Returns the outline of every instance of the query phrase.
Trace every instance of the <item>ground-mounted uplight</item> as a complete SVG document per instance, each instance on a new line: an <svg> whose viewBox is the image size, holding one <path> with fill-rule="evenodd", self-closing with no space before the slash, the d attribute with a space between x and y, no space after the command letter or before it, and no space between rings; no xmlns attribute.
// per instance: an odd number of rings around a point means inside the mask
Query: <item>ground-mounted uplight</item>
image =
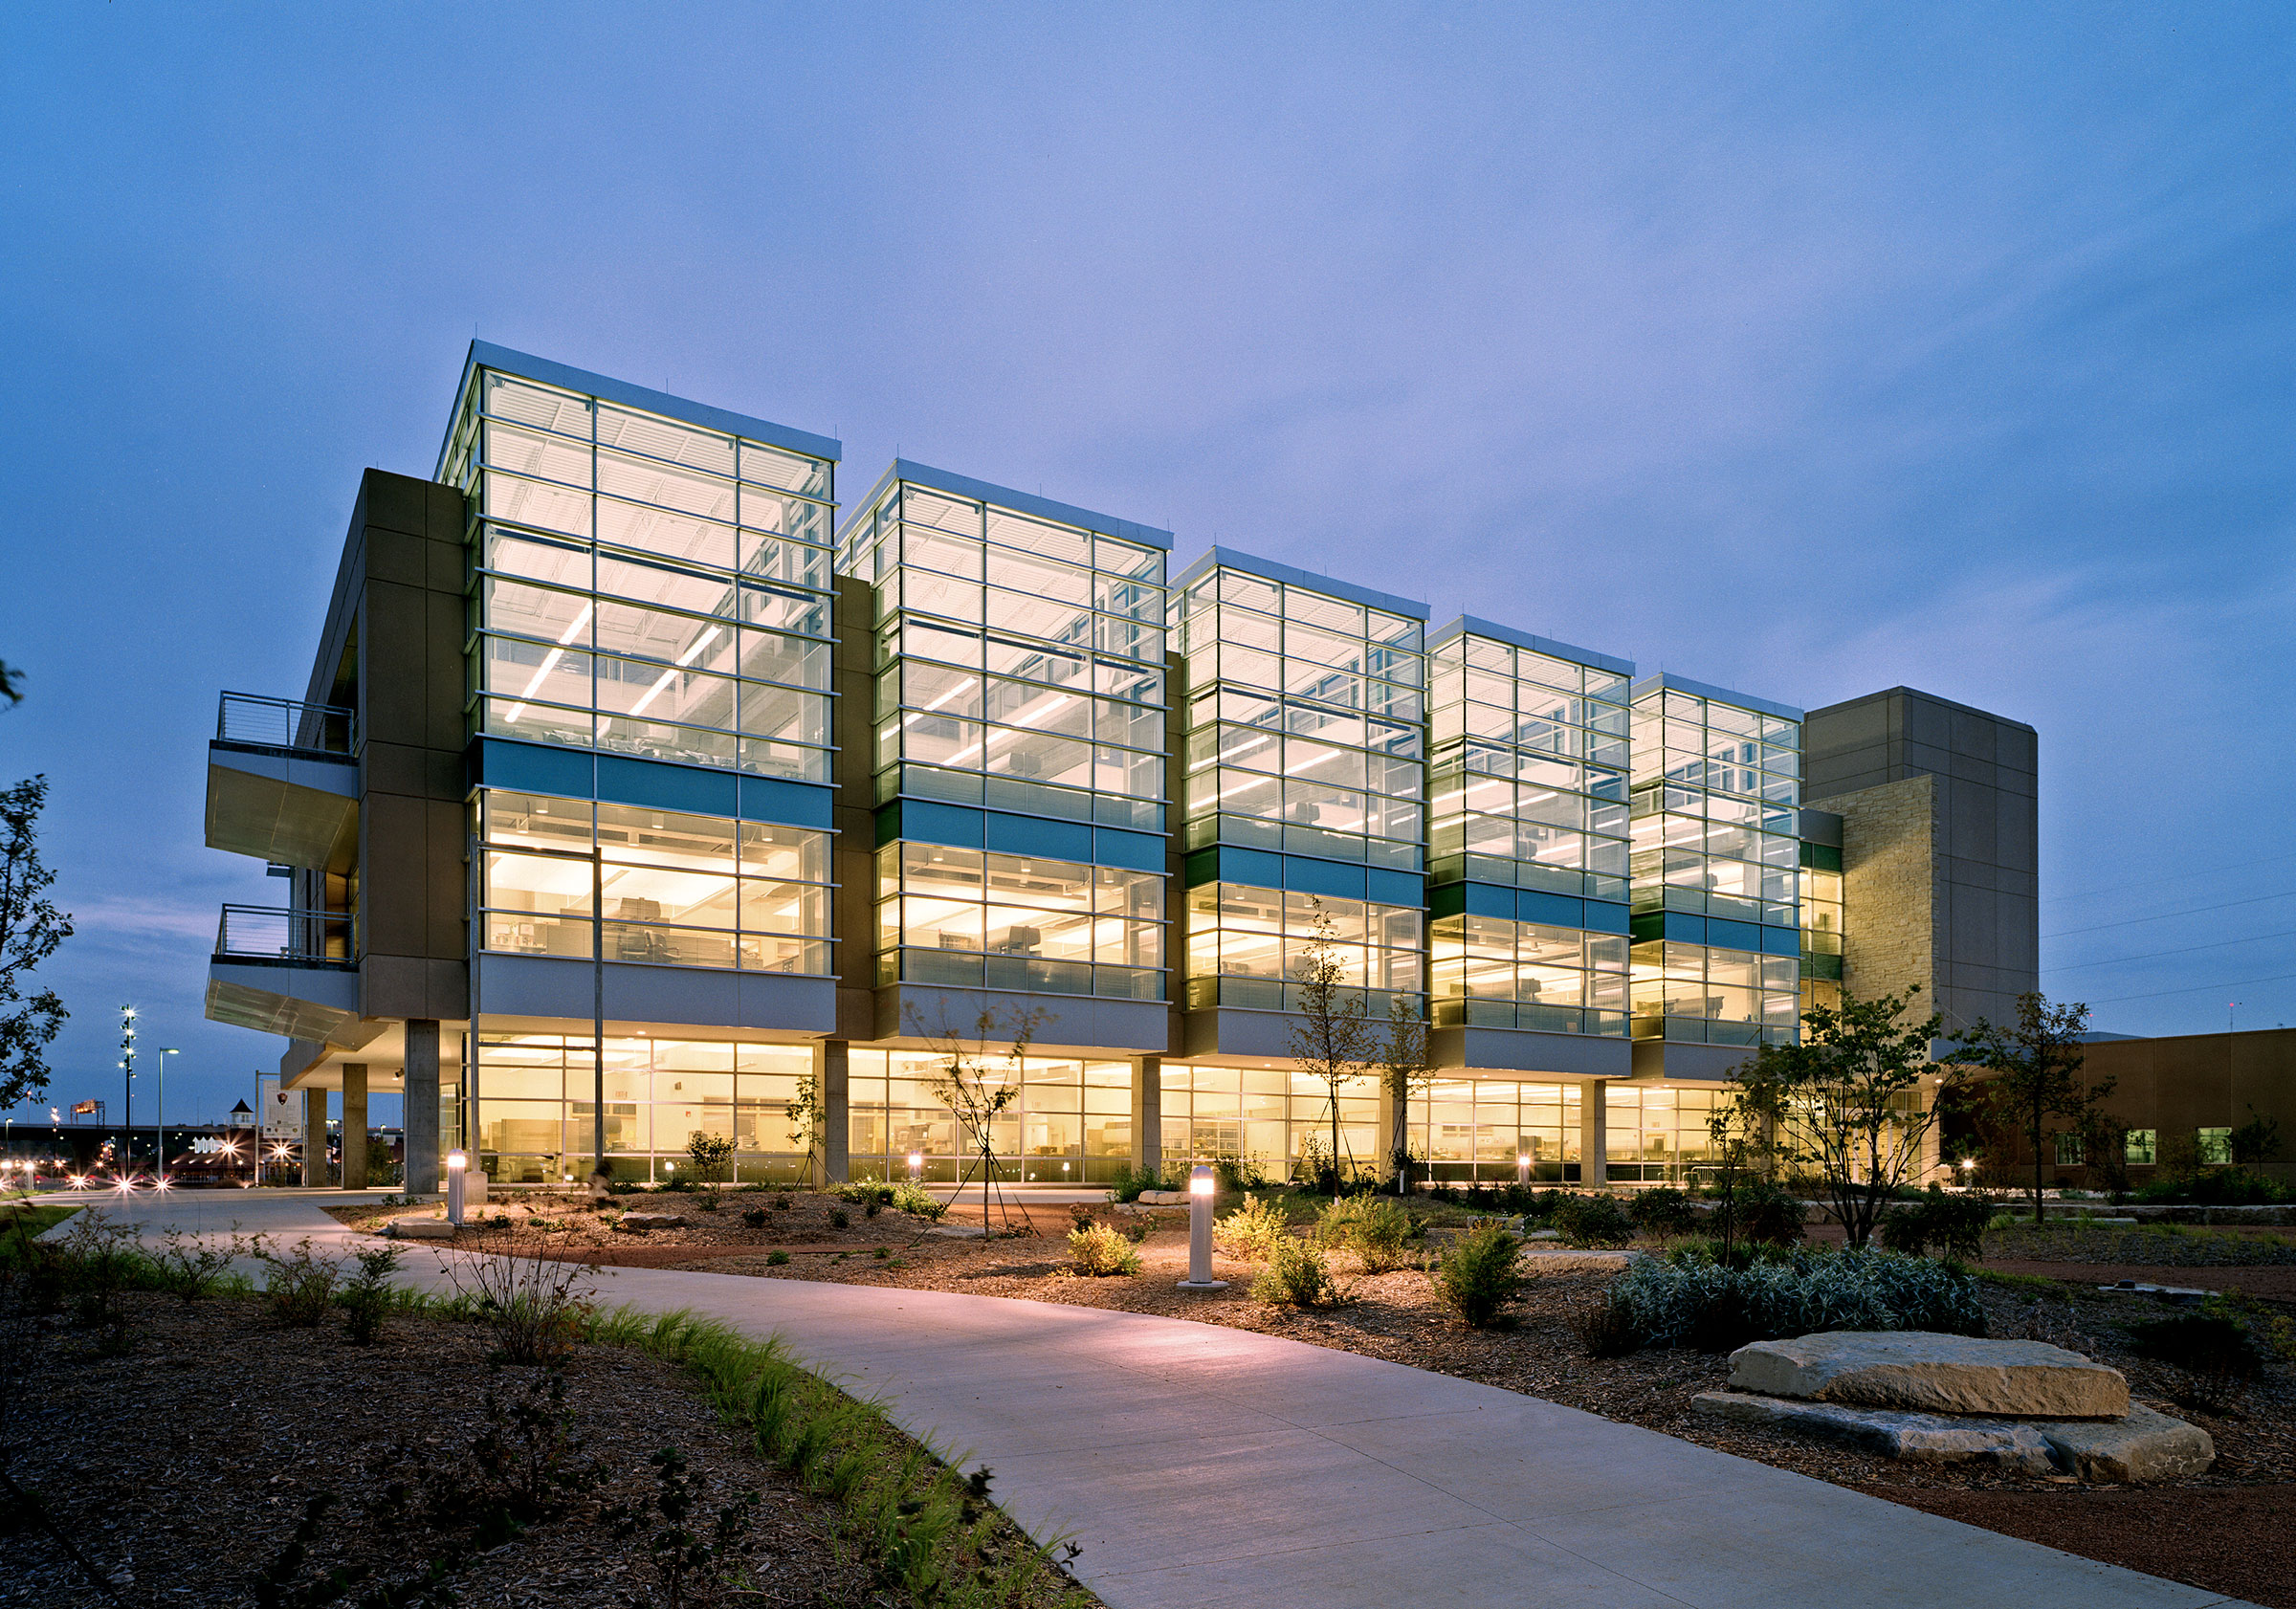
<svg viewBox="0 0 2296 1609"><path fill-rule="evenodd" d="M464 1223L465 1211L467 1165L468 1159L465 1152L459 1149L450 1151L446 1159L447 1215L450 1223L459 1226Z"/></svg>
<svg viewBox="0 0 2296 1609"><path fill-rule="evenodd" d="M1216 1183L1213 1169L1201 1163L1191 1170L1188 1188L1190 1201L1190 1250L1188 1278L1178 1283L1178 1289L1193 1290L1213 1290L1226 1288L1226 1282L1212 1278L1212 1223Z"/></svg>

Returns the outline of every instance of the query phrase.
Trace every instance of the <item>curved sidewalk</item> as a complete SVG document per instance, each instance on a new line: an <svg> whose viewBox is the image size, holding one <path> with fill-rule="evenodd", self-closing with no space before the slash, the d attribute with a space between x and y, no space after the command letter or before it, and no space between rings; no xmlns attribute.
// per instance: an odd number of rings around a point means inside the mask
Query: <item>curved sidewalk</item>
<svg viewBox="0 0 2296 1609"><path fill-rule="evenodd" d="M760 1336L777 1332L807 1365L886 1403L899 1424L995 1470L994 1495L1033 1535L1078 1542L1077 1576L1115 1609L1217 1609L1221 1606L1556 1605L1578 1609L1960 1606L1964 1609L2196 1609L2237 1599L2072 1556L1516 1393L1251 1332L1139 1314L942 1292L628 1268L600 1271L600 1298L658 1311L687 1308ZM245 1227L348 1235L312 1204L248 1201ZM170 1208L133 1216L155 1226L221 1229L230 1214L201 1207L197 1225Z"/></svg>

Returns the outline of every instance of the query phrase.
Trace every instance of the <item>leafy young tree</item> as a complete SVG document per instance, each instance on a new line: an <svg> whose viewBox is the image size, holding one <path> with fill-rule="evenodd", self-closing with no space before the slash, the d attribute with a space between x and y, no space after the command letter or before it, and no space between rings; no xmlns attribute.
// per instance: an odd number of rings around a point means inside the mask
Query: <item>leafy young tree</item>
<svg viewBox="0 0 2296 1609"><path fill-rule="evenodd" d="M2111 1077L2093 1085L2084 1078L2085 1051L2082 1039L2089 1014L2086 1004L2053 1005L2038 991L2020 995L2015 1025L1998 1025L1983 1018L1961 1035L1953 1060L1986 1076L1984 1101L1994 1115L2029 1144L2033 1160L2031 1195L2036 1223L2042 1222L2044 1174L2049 1162L2047 1140L2052 1116L2084 1133L2099 1124L2101 1103L2115 1086Z"/></svg>
<svg viewBox="0 0 2296 1609"><path fill-rule="evenodd" d="M1426 1024L1411 1001L1400 995L1391 999L1388 1036L1379 1057L1380 1075L1393 1109L1390 1149L1398 1196L1407 1194L1411 1186L1408 1116L1409 1102L1415 1091L1424 1098L1431 1086L1432 1074Z"/></svg>
<svg viewBox="0 0 2296 1609"><path fill-rule="evenodd" d="M1774 1155L1780 1115L1776 1107L1778 1087L1771 1080L1736 1086L1714 1109L1708 1123L1715 1164L1715 1185L1721 1198L1715 1218L1723 1266L1733 1266L1735 1249L1745 1216L1743 1208L1749 1186L1768 1179L1775 1170Z"/></svg>
<svg viewBox="0 0 2296 1609"><path fill-rule="evenodd" d="M1841 1007L1815 1006L1801 1018L1806 1031L1800 1045L1765 1047L1739 1077L1749 1098L1775 1114L1778 1157L1817 1167L1851 1248L1865 1248L1887 1203L1919 1168L1924 1141L1936 1120L1936 1109L1920 1098L1924 1075L1953 1076L1930 1063L1929 1048L1943 1024L1937 1013L1909 1025L1899 1024L1920 987L1913 984L1904 995L1887 994L1862 1002L1844 991Z"/></svg>
<svg viewBox="0 0 2296 1609"><path fill-rule="evenodd" d="M701 1181L715 1184L722 1181L722 1177L735 1153L735 1141L729 1136L710 1134L706 1131L696 1130L691 1132L686 1150L695 1173Z"/></svg>
<svg viewBox="0 0 2296 1609"><path fill-rule="evenodd" d="M45 776L34 776L0 793L0 1109L15 1106L45 1091L49 1075L42 1053L69 1015L53 988L26 995L28 976L74 932L70 915L58 912L44 893L56 880L38 856L37 825L48 793Z"/></svg>
<svg viewBox="0 0 2296 1609"><path fill-rule="evenodd" d="M1325 1085L1331 1123L1331 1170L1335 1195L1345 1172L1337 1098L1343 1089L1366 1078L1378 1061L1379 1048L1367 1021L1364 989L1350 982L1340 956L1337 930L1319 898L1310 898L1314 932L1294 969L1299 1011L1305 1020L1291 1030L1292 1056L1302 1071Z"/></svg>
<svg viewBox="0 0 2296 1609"><path fill-rule="evenodd" d="M793 1149L803 1146L805 1154L805 1180L809 1185L819 1182L820 1173L822 1130L825 1109L818 1073L810 1069L797 1078L793 1095L784 1112L790 1126L787 1135Z"/></svg>
<svg viewBox="0 0 2296 1609"><path fill-rule="evenodd" d="M942 1067L929 1085L936 1097L950 1109L966 1139L972 1167L978 1167L982 1175L984 1238L988 1232L991 1196L996 1187L997 1164L995 1131L998 1120L1017 1096L1026 1049L1049 1014L1038 1007L1007 1013L984 1007L973 1021L969 1033L952 1026L944 1014L938 1026L928 1029L920 1012L913 1005L908 1012L912 1031L931 1045ZM990 1042L1009 1040L1009 1047L1001 1057L990 1053Z"/></svg>

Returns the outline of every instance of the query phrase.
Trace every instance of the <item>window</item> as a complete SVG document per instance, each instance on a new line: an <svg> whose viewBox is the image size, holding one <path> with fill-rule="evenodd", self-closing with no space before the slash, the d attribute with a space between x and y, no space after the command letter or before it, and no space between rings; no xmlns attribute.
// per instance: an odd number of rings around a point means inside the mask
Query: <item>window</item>
<svg viewBox="0 0 2296 1609"><path fill-rule="evenodd" d="M2156 1131L2152 1129L2132 1129L2127 1132L2125 1143L2125 1161L2130 1165L2153 1165L2156 1160Z"/></svg>
<svg viewBox="0 0 2296 1609"><path fill-rule="evenodd" d="M479 795L484 946L493 951L589 959L594 924L602 933L607 959L814 975L829 973L828 834L810 829L487 789ZM592 923L592 844L603 849L603 922Z"/></svg>
<svg viewBox="0 0 2296 1609"><path fill-rule="evenodd" d="M1159 873L900 841L877 850L879 982L905 981L1150 1000L1163 999L1163 877Z"/></svg>
<svg viewBox="0 0 2296 1609"><path fill-rule="evenodd" d="M2073 1133L2059 1133L2054 1137L2055 1162L2060 1166L2082 1166L2085 1160L2085 1149L2083 1136Z"/></svg>
<svg viewBox="0 0 2296 1609"><path fill-rule="evenodd" d="M2232 1130L2228 1127L2200 1127L2197 1132L2197 1160L2206 1165L2228 1165L2232 1160L2230 1139Z"/></svg>
<svg viewBox="0 0 2296 1609"><path fill-rule="evenodd" d="M1733 1046L1793 1043L1799 1002L1799 959L1688 943L1651 941L1632 946L1633 1035L1637 1038Z"/></svg>
<svg viewBox="0 0 2296 1609"><path fill-rule="evenodd" d="M1626 937L1469 915L1438 917L1430 926L1430 968L1433 1019L1438 1025L1471 1025L1623 1035L1627 1032L1627 942Z"/></svg>
<svg viewBox="0 0 2296 1609"><path fill-rule="evenodd" d="M1195 887L1187 893L1186 968L1190 1007L1217 1005L1260 1009L1297 1009L1297 979L1315 937L1318 912L1333 929L1332 956L1339 965L1344 987L1365 990L1366 1015L1376 1023L1386 1019L1393 996L1410 996L1415 1005L1423 988L1423 913L1418 909L1217 882Z"/></svg>

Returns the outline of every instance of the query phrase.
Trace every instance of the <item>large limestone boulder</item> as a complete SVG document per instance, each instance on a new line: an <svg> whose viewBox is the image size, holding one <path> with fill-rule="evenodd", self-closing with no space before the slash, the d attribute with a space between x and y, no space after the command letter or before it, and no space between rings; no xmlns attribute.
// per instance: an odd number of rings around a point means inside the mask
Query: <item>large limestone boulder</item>
<svg viewBox="0 0 2296 1609"><path fill-rule="evenodd" d="M2108 1422L2058 1422L2039 1426L2066 1471L2092 1482L2139 1483L2204 1473L2213 1462L2213 1441L2198 1427L2135 1403L2124 1419Z"/></svg>
<svg viewBox="0 0 2296 1609"><path fill-rule="evenodd" d="M1752 1343L1732 1354L1730 1385L1734 1391L1906 1411L2042 1419L2119 1419L2130 1411L2127 1379L2117 1372L2063 1349L2033 1341L1978 1338L1929 1332L1839 1332Z"/></svg>

